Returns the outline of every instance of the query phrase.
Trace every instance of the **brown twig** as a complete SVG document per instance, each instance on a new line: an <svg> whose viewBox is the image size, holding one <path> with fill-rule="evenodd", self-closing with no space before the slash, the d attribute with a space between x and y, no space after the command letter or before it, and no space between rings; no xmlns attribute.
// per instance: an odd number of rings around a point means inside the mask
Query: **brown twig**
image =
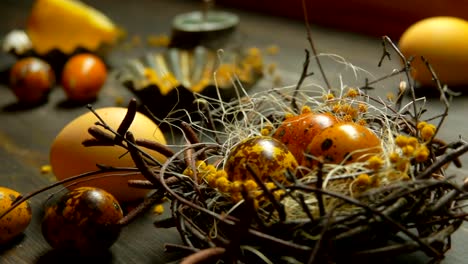
<svg viewBox="0 0 468 264"><path fill-rule="evenodd" d="M444 106L444 112L443 112L440 120L436 128L436 130L434 134L431 138L431 140L436 136L448 115L448 110L449 112L450 105L444 91L443 90L440 80L434 70L432 66L426 58L422 56L421 58L425 64L431 75L433 79L440 94L440 100L443 102Z"/></svg>
<svg viewBox="0 0 468 264"><path fill-rule="evenodd" d="M109 146L118 145L122 146L121 142L116 143L115 138L116 137L111 134L106 132L96 126L93 126L88 128L88 132L93 138L83 140L82 145L86 147L101 146Z"/></svg>
<svg viewBox="0 0 468 264"><path fill-rule="evenodd" d="M423 172L416 176L417 179L424 179L429 178L429 177L443 166L449 162L453 161L455 158L460 156L467 152L468 152L468 145L467 143L463 143L463 145L444 155L438 159L433 163L426 168Z"/></svg>
<svg viewBox="0 0 468 264"><path fill-rule="evenodd" d="M129 213L119 220L118 224L121 226L125 226L129 224L139 216L141 215L151 208L154 204L159 203L161 202L165 195L165 191L157 190L152 194L148 197L136 207L132 209Z"/></svg>
<svg viewBox="0 0 468 264"><path fill-rule="evenodd" d="M217 247L212 247L214 248L209 248L201 250L188 256L188 257L184 258L180 264L194 264L211 263L215 262L217 260L221 259L224 254L225 254L226 250L225 248Z"/></svg>
<svg viewBox="0 0 468 264"><path fill-rule="evenodd" d="M308 207L305 201L304 195L300 193L298 195L297 193L297 198L301 207L303 212L305 212L307 216L310 220L311 221L315 221L310 209Z"/></svg>
<svg viewBox="0 0 468 264"><path fill-rule="evenodd" d="M157 187L147 180L128 180L127 182L128 186L137 188L148 189L156 189ZM165 180L168 185L171 185L179 182L179 179L173 175Z"/></svg>
<svg viewBox="0 0 468 264"><path fill-rule="evenodd" d="M305 50L305 59L303 65L303 67L299 80L296 85L291 101L291 107L296 114L300 114L300 110L297 104L297 95L304 81L307 77L312 75L314 73L309 73L308 70L310 63L310 55L308 50Z"/></svg>
<svg viewBox="0 0 468 264"><path fill-rule="evenodd" d="M122 142L123 138L123 137L130 127L136 115L137 111L137 103L136 99L132 98L129 102L128 106L127 107L127 112L117 130L117 133L114 140L116 144Z"/></svg>
<svg viewBox="0 0 468 264"><path fill-rule="evenodd" d="M157 164L161 165L161 162L151 155L136 146L135 142L129 142L124 136L123 141L127 142L127 148L130 147L135 150L139 152L143 156L155 164ZM103 127L107 130L109 131L116 136L119 135L113 128L109 126L95 110L90 103L89 105L88 103L87 107L98 119L100 121L95 124Z"/></svg>
<svg viewBox="0 0 468 264"><path fill-rule="evenodd" d="M232 263L236 263L240 252L240 248L244 239L247 235L251 224L256 214L254 198L250 195L244 185L241 191L244 201L244 202L240 208L238 208L240 217L239 220L240 220L231 230L231 232L228 237L230 241L226 248L226 257L229 257L229 261Z"/></svg>
<svg viewBox="0 0 468 264"><path fill-rule="evenodd" d="M312 36L312 31L309 22L308 14L307 9L306 0L302 0L302 7L307 34L307 38L313 54L314 54L315 59L324 81L327 87L331 92L332 88L324 71L316 49L315 46Z"/></svg>
<svg viewBox="0 0 468 264"><path fill-rule="evenodd" d="M174 151L168 147L166 145L159 142L154 141L146 139L136 139L136 144L139 146L141 146L158 152L163 155L167 157L169 157L174 155Z"/></svg>
<svg viewBox="0 0 468 264"><path fill-rule="evenodd" d="M324 159L320 158L318 165L317 179L316 186L318 189L322 189L323 187L323 160ZM325 216L326 212L324 204L323 197L321 192L317 192L316 195L320 216Z"/></svg>
<svg viewBox="0 0 468 264"><path fill-rule="evenodd" d="M271 203L275 209L278 213L279 218L281 222L285 221L286 217L286 215L282 204L277 201L272 193L268 189L260 178L253 169L251 165L249 163L245 164L245 165L248 171L262 191L263 191L263 193Z"/></svg>
<svg viewBox="0 0 468 264"><path fill-rule="evenodd" d="M160 176L155 174L153 171L147 164L138 150L138 149L135 145L135 139L132 132L128 131L127 132L125 138L131 143L133 143L128 145L128 149L133 160L135 164L139 169L142 175L148 180L155 186L160 186L160 182L164 182L164 180L160 180Z"/></svg>
<svg viewBox="0 0 468 264"><path fill-rule="evenodd" d="M154 189L157 187L149 181L147 180L128 180L127 183L129 187L131 187L143 189Z"/></svg>
<svg viewBox="0 0 468 264"><path fill-rule="evenodd" d="M414 81L413 83L411 76L410 78L411 58L407 59L399 49L395 43L387 36L383 36L382 41L383 41L384 53L388 54L383 56L382 59L386 57L387 56L390 58L390 54L386 49L386 44L389 44L395 52L396 52L405 68L404 72L406 77L407 81L410 91L413 103L413 110L414 114L413 119L414 117L414 121L417 125L419 118L419 114L417 110L416 103L416 97L414 87ZM378 63L381 64L381 62Z"/></svg>
<svg viewBox="0 0 468 264"><path fill-rule="evenodd" d="M318 263L322 263L323 261L324 260L318 257L320 251L322 247L323 241L327 241L327 232L332 225L333 223L334 218L334 214L336 207L331 210L330 210L326 216L324 216L325 223L321 231L317 241L315 243L313 250L310 255L307 263L310 264ZM323 252L327 252L326 248Z"/></svg>
<svg viewBox="0 0 468 264"><path fill-rule="evenodd" d="M199 138L195 131L192 129L191 125L186 122L182 121L181 123L181 127L187 140L190 144L196 144L201 143ZM206 159L206 155L203 154L205 153L201 153L199 159L203 160ZM200 148L195 148L195 150L198 150Z"/></svg>
<svg viewBox="0 0 468 264"><path fill-rule="evenodd" d="M213 133L214 138L215 142L221 145L222 144L218 136L218 133L215 133L216 129L217 130L211 110L210 110L208 102L205 100L197 100L198 103L202 103L203 105L204 118L206 118L207 122L207 128L211 130Z"/></svg>

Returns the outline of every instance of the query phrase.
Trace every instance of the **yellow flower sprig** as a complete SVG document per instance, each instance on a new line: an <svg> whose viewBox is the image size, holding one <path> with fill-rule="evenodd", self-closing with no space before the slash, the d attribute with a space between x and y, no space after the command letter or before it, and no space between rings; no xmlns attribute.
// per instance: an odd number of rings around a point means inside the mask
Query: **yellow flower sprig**
<svg viewBox="0 0 468 264"><path fill-rule="evenodd" d="M203 161L196 161L197 175L200 180L206 182L210 187L215 188L220 192L230 197L234 202L238 202L243 199L242 194L244 188L254 199L257 206L266 201L266 199L257 183L252 179L241 181L242 180L231 181L228 177L227 173L222 169L217 169L213 164L207 164ZM266 182L265 185L267 189L272 191L274 197L279 200L286 193L281 189L275 189L276 185L272 182ZM193 172L191 168L186 168L183 174L193 178Z"/></svg>

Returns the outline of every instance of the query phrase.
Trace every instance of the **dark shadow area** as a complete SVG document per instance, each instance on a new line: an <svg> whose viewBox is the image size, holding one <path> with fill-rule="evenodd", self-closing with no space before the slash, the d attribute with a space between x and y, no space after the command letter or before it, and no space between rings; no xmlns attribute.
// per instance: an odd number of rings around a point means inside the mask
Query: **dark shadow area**
<svg viewBox="0 0 468 264"><path fill-rule="evenodd" d="M74 252L55 250L50 250L44 254L39 257L36 262L38 264L56 264L54 263L81 264L85 263L88 264L100 264L113 263L114 259L113 254L108 250L100 253L96 255L84 256L78 254Z"/></svg>
<svg viewBox="0 0 468 264"><path fill-rule="evenodd" d="M436 87L418 86L419 87L415 87L415 93L416 97L425 97L429 99L438 98L440 98L440 92ZM464 98L468 97L468 85L466 86L460 86L448 87L447 94L447 98L450 94L454 96L454 98L459 97L464 97Z"/></svg>
<svg viewBox="0 0 468 264"><path fill-rule="evenodd" d="M60 109L66 109L81 108L86 106L86 105L95 103L97 100L97 98L92 98L94 99L83 102L80 102L68 99L65 99L57 103L56 107Z"/></svg>
<svg viewBox="0 0 468 264"><path fill-rule="evenodd" d="M13 102L2 107L2 111L5 112L18 112L25 111L37 108L38 107L44 105L48 102L47 94L43 99L37 102L33 103L26 103L15 101L17 102Z"/></svg>
<svg viewBox="0 0 468 264"><path fill-rule="evenodd" d="M25 235L22 233L20 234L5 244L2 244L0 247L0 255L12 249L20 243L25 239Z"/></svg>

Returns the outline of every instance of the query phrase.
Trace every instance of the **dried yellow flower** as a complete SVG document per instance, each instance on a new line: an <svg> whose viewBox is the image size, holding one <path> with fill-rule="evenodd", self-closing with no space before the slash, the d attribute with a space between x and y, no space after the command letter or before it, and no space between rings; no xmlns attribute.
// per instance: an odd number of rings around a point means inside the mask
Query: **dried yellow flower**
<svg viewBox="0 0 468 264"><path fill-rule="evenodd" d="M427 160L429 156L430 153L428 148L424 145L421 145L420 147L415 150L414 154L414 158L416 162L423 162Z"/></svg>
<svg viewBox="0 0 468 264"><path fill-rule="evenodd" d="M358 90L354 88L350 88L347 92L346 95L347 97L354 98L358 96L359 94Z"/></svg>
<svg viewBox="0 0 468 264"><path fill-rule="evenodd" d="M225 177L219 177L218 179L217 177L215 184L219 191L224 192L229 192L231 184L231 182Z"/></svg>
<svg viewBox="0 0 468 264"><path fill-rule="evenodd" d="M403 147L407 145L408 143L408 137L404 135L398 135L395 140L395 144L400 147Z"/></svg>
<svg viewBox="0 0 468 264"><path fill-rule="evenodd" d="M364 103L359 103L358 106L358 111L362 113L364 113L368 111L368 105Z"/></svg>
<svg viewBox="0 0 468 264"><path fill-rule="evenodd" d="M307 113L311 113L312 111L312 110L308 105L307 107L306 105L302 107L301 112L303 114Z"/></svg>
<svg viewBox="0 0 468 264"><path fill-rule="evenodd" d="M414 147L410 145L406 145L401 148L404 155L409 157L412 156L413 156L415 148Z"/></svg>
<svg viewBox="0 0 468 264"><path fill-rule="evenodd" d="M371 156L367 161L367 165L370 169L374 170L378 170L379 169L383 166L384 162L383 159L377 156Z"/></svg>
<svg viewBox="0 0 468 264"><path fill-rule="evenodd" d="M425 126L420 130L420 135L422 140L426 141L431 139L435 134L436 128L434 125L430 124L429 124Z"/></svg>
<svg viewBox="0 0 468 264"><path fill-rule="evenodd" d="M400 155L397 153L396 152L392 152L391 154L390 152L389 158L390 162L395 163L399 161L400 159Z"/></svg>
<svg viewBox="0 0 468 264"><path fill-rule="evenodd" d="M163 204L158 204L156 205L155 205L153 209L153 213L160 215L161 214L164 212L164 208Z"/></svg>

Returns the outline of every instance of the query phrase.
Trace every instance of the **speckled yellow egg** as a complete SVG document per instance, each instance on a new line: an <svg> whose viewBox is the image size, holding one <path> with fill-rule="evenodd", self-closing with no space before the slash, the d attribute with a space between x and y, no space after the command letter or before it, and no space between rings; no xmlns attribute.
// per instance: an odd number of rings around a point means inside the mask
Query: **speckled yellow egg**
<svg viewBox="0 0 468 264"><path fill-rule="evenodd" d="M58 180L61 180L84 173L98 170L96 164L117 167L135 167L134 163L127 150L119 146L96 146L86 147L82 145L83 141L92 137L88 133L88 128L93 126L98 120L93 113L87 112L68 123L59 133L54 140L51 146L50 153L50 162L53 172ZM108 173L100 174L100 177L90 180L88 179L70 187L73 188L84 186L91 186L101 188L115 196L121 202L133 201L142 198L147 194L148 190L133 188L128 186L127 182L131 179L144 179L141 174L134 172L110 172ZM166 142L163 134L157 125L150 119L141 113L137 113L129 129L134 134L135 138L143 138L159 142L165 144ZM107 107L95 110L101 118L111 127L116 131L128 110L122 107ZM166 158L158 152L145 149L145 151L159 161L164 162Z"/></svg>
<svg viewBox="0 0 468 264"><path fill-rule="evenodd" d="M460 18L444 16L426 18L417 22L408 28L402 35L399 41L399 47L401 51L407 58L413 55L412 69L411 73L414 79L424 86L434 86L431 75L426 66L420 57L423 56L429 61L443 84L456 86L468 83L468 76L465 71L468 67L468 21Z"/></svg>
<svg viewBox="0 0 468 264"><path fill-rule="evenodd" d="M226 161L225 167L228 177L231 181L239 180L243 181L248 179L252 179L252 175L247 166L249 164L253 171L261 180L265 181L271 178L281 182L286 180L286 174L288 171L293 174L295 173L298 164L294 156L283 143L278 140L268 136L254 136L246 139L237 144L230 152Z"/></svg>
<svg viewBox="0 0 468 264"><path fill-rule="evenodd" d="M28 226L31 220L32 216L31 209L29 203L25 201L17 207L0 219L0 245L6 243L10 241L22 233ZM4 187L0 187L0 214L2 214L11 207L11 206L20 194L14 190Z"/></svg>
<svg viewBox="0 0 468 264"><path fill-rule="evenodd" d="M80 187L68 192L61 196L51 200L46 206L42 223L42 233L47 242L55 249L73 251L82 254L95 254L107 249L118 239L120 233L121 227L118 223L123 216L122 210L117 200L110 194L102 189L90 187Z"/></svg>

